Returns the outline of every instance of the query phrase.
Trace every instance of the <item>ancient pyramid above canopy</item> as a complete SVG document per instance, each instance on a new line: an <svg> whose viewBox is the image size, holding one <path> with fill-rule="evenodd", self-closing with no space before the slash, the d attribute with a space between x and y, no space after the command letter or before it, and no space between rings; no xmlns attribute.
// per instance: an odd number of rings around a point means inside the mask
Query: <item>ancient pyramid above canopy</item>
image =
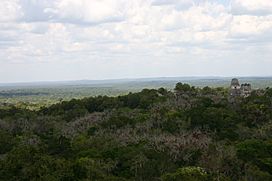
<svg viewBox="0 0 272 181"><path fill-rule="evenodd" d="M239 80L237 78L233 78L231 82L231 85L234 86L239 86L240 84L239 85Z"/></svg>

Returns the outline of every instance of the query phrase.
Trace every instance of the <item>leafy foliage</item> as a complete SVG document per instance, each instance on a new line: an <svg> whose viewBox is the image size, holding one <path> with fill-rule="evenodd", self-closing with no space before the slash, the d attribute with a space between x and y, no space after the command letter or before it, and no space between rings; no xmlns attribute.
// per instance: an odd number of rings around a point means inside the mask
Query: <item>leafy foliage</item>
<svg viewBox="0 0 272 181"><path fill-rule="evenodd" d="M206 87L202 88L192 87L188 84L177 83L174 93L163 88L157 89L144 89L138 92L116 97L103 96L91 97L62 101L47 107L43 107L38 110L31 110L27 107L20 107L13 105L2 105L0 109L0 180L100 180L104 181L121 180L185 180L194 181L217 180L272 180L272 89L268 88L254 92L250 97L240 99L233 103L228 102L227 90L223 88L216 88Z"/></svg>

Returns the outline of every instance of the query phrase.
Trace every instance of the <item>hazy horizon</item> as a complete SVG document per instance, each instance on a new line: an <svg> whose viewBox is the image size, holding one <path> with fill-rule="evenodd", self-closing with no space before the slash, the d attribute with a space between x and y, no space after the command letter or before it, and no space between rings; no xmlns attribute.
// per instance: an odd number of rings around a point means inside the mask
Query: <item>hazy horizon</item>
<svg viewBox="0 0 272 181"><path fill-rule="evenodd" d="M84 80L131 79L165 77L217 76L228 77L270 77L272 64L272 0L266 0L133 0L129 1L123 0L58 0L54 1L48 0L2 0L0 11L0 83L59 81Z"/></svg>
<svg viewBox="0 0 272 181"><path fill-rule="evenodd" d="M97 85L95 84L120 83L127 83L136 81L137 82L164 81L174 81L179 82L186 81L190 81L199 80L197 81L206 80L210 80L208 81L215 80L229 80L229 81L233 78L237 78L242 80L247 79L271 79L272 77L272 76L180 76L172 77L174 76L168 77L135 77L127 78L97 79L85 79L65 80L54 80L34 81L28 81L8 82L0 82L0 86L11 85L59 85L68 83L69 85L86 84L90 84Z"/></svg>

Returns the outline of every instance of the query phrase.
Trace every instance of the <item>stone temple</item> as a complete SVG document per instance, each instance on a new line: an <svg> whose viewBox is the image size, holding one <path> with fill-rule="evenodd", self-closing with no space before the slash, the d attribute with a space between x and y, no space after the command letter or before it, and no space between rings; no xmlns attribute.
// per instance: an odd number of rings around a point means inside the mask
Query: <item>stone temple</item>
<svg viewBox="0 0 272 181"><path fill-rule="evenodd" d="M233 97L248 97L251 93L251 84L247 83L241 84L240 86L239 80L237 78L233 78L231 82L230 89L230 96Z"/></svg>

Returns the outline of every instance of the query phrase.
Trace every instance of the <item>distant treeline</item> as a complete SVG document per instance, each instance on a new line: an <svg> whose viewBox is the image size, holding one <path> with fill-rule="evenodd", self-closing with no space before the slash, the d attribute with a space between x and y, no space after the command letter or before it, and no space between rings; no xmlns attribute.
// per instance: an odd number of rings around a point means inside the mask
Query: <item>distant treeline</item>
<svg viewBox="0 0 272 181"><path fill-rule="evenodd" d="M49 93L39 92L0 92L0 97L12 98L13 97L28 96L36 96L45 95L49 95Z"/></svg>

